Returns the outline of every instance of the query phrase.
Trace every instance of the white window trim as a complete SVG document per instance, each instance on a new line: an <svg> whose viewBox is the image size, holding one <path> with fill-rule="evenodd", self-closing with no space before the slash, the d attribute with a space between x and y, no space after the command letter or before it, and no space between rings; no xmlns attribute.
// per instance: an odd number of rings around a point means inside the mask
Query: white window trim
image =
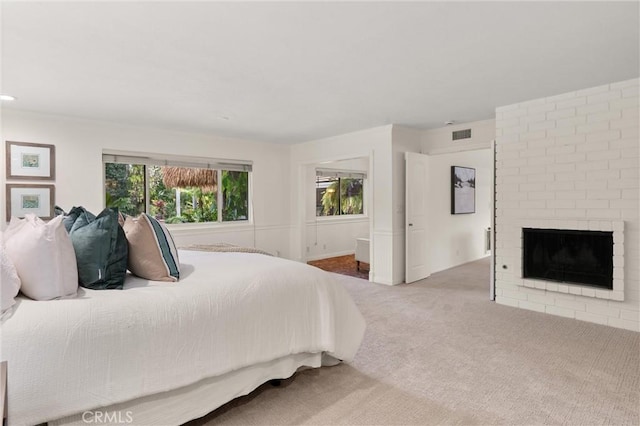
<svg viewBox="0 0 640 426"><path fill-rule="evenodd" d="M222 181L222 171L248 171L248 218L244 220L228 221L223 221L220 208L217 221L165 224L169 230L188 230L242 227L243 226L254 226L253 197L253 184L252 161L240 160L179 156L133 152L116 151L104 150L102 156L102 176L102 193L103 197L102 204L106 206L105 189L106 177L104 163L138 164L149 166L168 166L216 169L218 182ZM149 186L145 184L145 193L146 213L150 208ZM218 206L222 206L222 191L217 191L217 200ZM149 181L148 170L145 166L145 182Z"/></svg>

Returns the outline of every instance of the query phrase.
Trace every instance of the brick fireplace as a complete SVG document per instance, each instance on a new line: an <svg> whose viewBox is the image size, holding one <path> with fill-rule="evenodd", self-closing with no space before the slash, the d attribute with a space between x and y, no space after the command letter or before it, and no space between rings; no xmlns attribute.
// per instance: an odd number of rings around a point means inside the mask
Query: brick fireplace
<svg viewBox="0 0 640 426"><path fill-rule="evenodd" d="M639 201L640 185L638 78L498 108L496 114L496 301L502 304L638 331L640 327L640 215ZM613 280L611 289L572 283L525 278L522 269L522 238L523 228L613 232Z"/></svg>

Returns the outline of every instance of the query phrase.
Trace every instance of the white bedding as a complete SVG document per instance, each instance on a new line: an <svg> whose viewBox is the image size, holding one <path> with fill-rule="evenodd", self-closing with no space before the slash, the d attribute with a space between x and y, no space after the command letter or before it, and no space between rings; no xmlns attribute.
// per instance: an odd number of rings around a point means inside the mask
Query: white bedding
<svg viewBox="0 0 640 426"><path fill-rule="evenodd" d="M360 344L364 333L364 320L348 294L328 273L304 264L258 254L180 251L181 279L178 283L163 283L128 277L123 290L95 291L81 288L76 299L41 301L19 298L11 316L3 318L1 358L8 361L8 404L9 424L34 424L144 396L174 389L251 365L298 353L326 353L340 360L351 361Z"/></svg>

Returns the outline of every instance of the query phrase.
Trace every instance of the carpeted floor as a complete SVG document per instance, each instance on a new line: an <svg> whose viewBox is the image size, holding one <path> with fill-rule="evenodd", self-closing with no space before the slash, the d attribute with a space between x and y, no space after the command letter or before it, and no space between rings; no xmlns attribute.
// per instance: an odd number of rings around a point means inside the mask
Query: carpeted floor
<svg viewBox="0 0 640 426"><path fill-rule="evenodd" d="M369 274L369 264L362 262L360 264L360 269L358 270L354 254L335 257L313 261L309 261L308 264L312 265L327 271L360 278L368 280Z"/></svg>
<svg viewBox="0 0 640 426"><path fill-rule="evenodd" d="M250 395L235 400L190 425L250 425L347 424L370 425L495 424L520 425L545 424L587 425L591 424L634 425L640 424L640 334L618 329L504 306L488 301L489 262L485 259L442 272L416 283L391 287L371 283L360 279L336 275L353 296L367 321L367 333L354 362L333 367L302 371L285 381L281 387L262 386Z"/></svg>

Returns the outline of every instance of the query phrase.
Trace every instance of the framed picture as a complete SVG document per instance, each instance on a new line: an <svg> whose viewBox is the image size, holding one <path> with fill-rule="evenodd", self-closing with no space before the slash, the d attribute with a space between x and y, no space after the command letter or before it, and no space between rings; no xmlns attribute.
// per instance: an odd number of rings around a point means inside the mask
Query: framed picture
<svg viewBox="0 0 640 426"><path fill-rule="evenodd" d="M27 214L32 213L43 219L51 219L54 215L55 185L23 184L6 184L7 209L6 216L8 221L13 216L21 218Z"/></svg>
<svg viewBox="0 0 640 426"><path fill-rule="evenodd" d="M451 214L462 214L475 213L475 169L466 167L455 166L451 166Z"/></svg>
<svg viewBox="0 0 640 426"><path fill-rule="evenodd" d="M31 143L6 141L6 168L7 180L12 179L45 180L53 180L55 177L55 146L51 145Z"/></svg>

